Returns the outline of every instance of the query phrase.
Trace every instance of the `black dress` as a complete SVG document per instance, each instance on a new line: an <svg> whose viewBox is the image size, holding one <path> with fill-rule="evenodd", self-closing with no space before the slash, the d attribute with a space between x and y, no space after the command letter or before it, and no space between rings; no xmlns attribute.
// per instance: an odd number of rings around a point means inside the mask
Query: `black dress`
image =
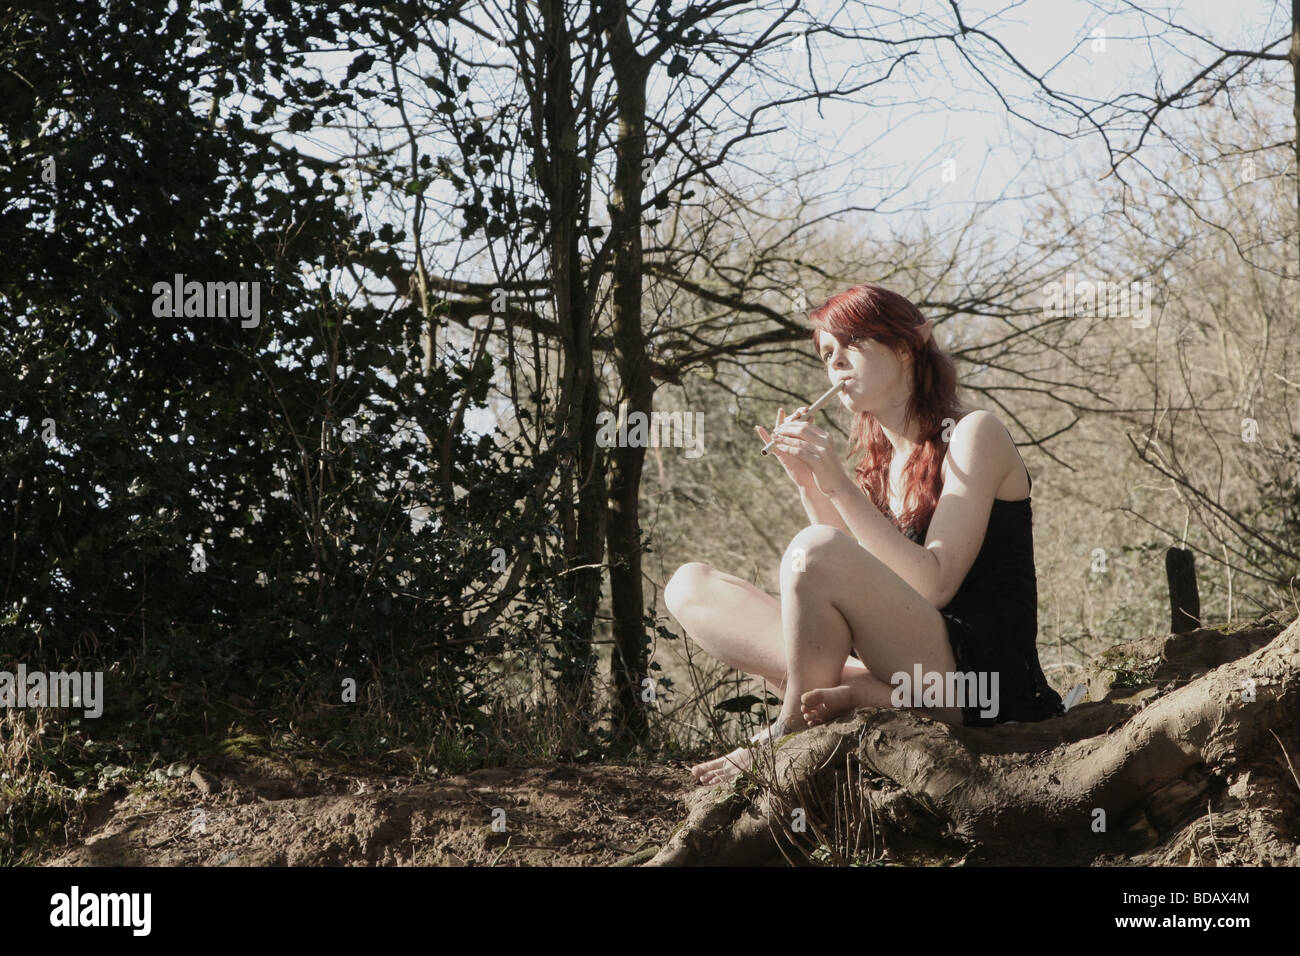
<svg viewBox="0 0 1300 956"><path fill-rule="evenodd" d="M1048 684L1037 655L1037 590L1033 551L1031 499L1005 500L995 498L981 549L954 597L940 612L945 621L957 672L998 673L998 712L995 717L981 717L979 705L963 707L964 725L973 726L1013 721L1033 722L1064 714L1061 698ZM904 534L923 546L924 537L910 527Z"/></svg>

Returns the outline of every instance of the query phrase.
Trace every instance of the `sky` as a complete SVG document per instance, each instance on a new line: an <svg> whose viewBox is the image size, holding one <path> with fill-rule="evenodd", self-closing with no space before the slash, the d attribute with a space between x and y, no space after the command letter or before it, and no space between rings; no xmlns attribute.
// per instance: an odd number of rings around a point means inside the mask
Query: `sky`
<svg viewBox="0 0 1300 956"><path fill-rule="evenodd" d="M1096 177L1107 171L1106 154L1099 136L1064 139L1011 115L991 87L957 53L950 41L924 44L923 54L895 72L895 78L862 94L870 104L838 102L792 106L789 125L796 138L779 137L769 142L771 162L807 169L830 166L827 181L877 192L908 182L894 205L923 204L920 215L942 215L948 207L989 200L1043 182L1070 182L1077 171ZM987 30L1022 64L1057 90L1101 102L1131 90L1152 91L1159 74L1169 89L1183 82L1209 61L1212 47L1159 23L1158 17L1210 36L1223 46L1257 50L1265 40L1288 36L1290 11L1280 2L1182 3L1138 11L1125 5L1119 14L1107 15L1091 3L1074 0L1032 0L1015 4L960 4L966 24ZM1004 97L1029 119L1068 133L1075 122L1030 100L1034 85L999 55L976 59ZM932 22L898 23L898 14L880 13L880 35L898 37L952 30L954 20L946 4L919 2L896 7L914 13L927 9L939 14ZM819 38L824 64L819 78L828 79L881 52L877 44ZM801 44L790 44L778 69L782 75L809 77L808 63ZM956 178L943 179L944 160L954 159ZM967 47L993 50L989 43L971 38ZM746 92L755 103L768 92L757 87ZM846 168L834 164L842 157L854 157ZM1278 63L1278 75L1289 74L1289 64ZM818 3L812 9L842 6Z"/></svg>

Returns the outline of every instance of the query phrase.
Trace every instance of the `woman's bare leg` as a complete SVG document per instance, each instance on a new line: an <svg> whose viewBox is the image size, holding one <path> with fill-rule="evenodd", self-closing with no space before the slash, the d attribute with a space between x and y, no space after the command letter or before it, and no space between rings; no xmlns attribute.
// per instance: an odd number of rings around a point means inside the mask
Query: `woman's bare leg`
<svg viewBox="0 0 1300 956"><path fill-rule="evenodd" d="M781 564L781 602L742 582L701 565L686 565L673 578L680 585L664 592L666 600L693 637L713 655L742 670L766 677L775 684L780 655L788 662L776 735L803 729L849 706L891 706L892 687L874 675L910 671L919 662L924 670L946 673L955 669L944 622L940 614L882 562L844 533L820 524L805 529L795 537ZM688 598L692 581L699 586L705 576L723 577L734 590L750 589L746 612L726 599L711 609ZM747 767L753 756L747 747L691 769L704 784L726 781ZM962 718L956 707L927 710L931 717L956 723ZM855 646L866 666L848 657L849 648ZM714 587L706 592L715 597L726 592ZM774 625L773 613L780 615L781 627Z"/></svg>
<svg viewBox="0 0 1300 956"><path fill-rule="evenodd" d="M681 566L664 589L665 605L682 624L688 636L714 658L742 672L766 680L776 695L784 701L788 669L780 601L737 577L697 562ZM856 658L850 656L847 650L831 697L812 715L815 724L853 706L866 706L880 698L880 689L889 690ZM696 765L691 772L701 780L726 764L734 765L740 754L748 755L748 748L742 747L723 757Z"/></svg>
<svg viewBox="0 0 1300 956"><path fill-rule="evenodd" d="M884 680L850 686L835 686L837 657L849 647L854 647L875 678L910 672L917 663L927 672L948 673L956 669L943 616L892 570L848 535L828 526L816 525L799 532L781 562L782 606L790 667L786 696L779 719L787 732L801 729L851 706L892 707L893 686ZM929 708L927 715L956 724L962 718L958 708Z"/></svg>
<svg viewBox="0 0 1300 956"><path fill-rule="evenodd" d="M768 682L783 696L787 670L782 635L779 602L769 594L733 575L719 571L705 564L693 562L679 567L664 589L664 600L667 607L683 626L688 636L712 657L731 667Z"/></svg>

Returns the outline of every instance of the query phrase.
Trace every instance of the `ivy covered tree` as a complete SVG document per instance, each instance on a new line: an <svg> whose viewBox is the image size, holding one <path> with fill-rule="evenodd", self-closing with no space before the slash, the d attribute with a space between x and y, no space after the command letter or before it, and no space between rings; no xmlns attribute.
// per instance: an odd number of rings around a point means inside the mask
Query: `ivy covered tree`
<svg viewBox="0 0 1300 956"><path fill-rule="evenodd" d="M54 4L0 15L0 152L5 194L0 220L0 314L5 344L0 356L0 621L9 656L34 668L108 671L107 716L155 744L181 721L203 721L233 699L282 715L284 704L347 715L349 678L361 711L405 726L434 726L483 707L490 654L508 638L498 584L506 579L544 613L557 602L541 566L525 581L531 537L546 533L535 463L503 454L490 440L451 426L454 406L482 407L492 357L462 353L430 367L425 363L415 305L379 306L357 288L400 232L367 230L355 188L340 171L323 170L298 151L294 137L376 93L323 77L312 58L345 45L362 24L396 26L404 5L273 2L262 5L235 3ZM445 448L448 486L429 481L428 446Z"/></svg>

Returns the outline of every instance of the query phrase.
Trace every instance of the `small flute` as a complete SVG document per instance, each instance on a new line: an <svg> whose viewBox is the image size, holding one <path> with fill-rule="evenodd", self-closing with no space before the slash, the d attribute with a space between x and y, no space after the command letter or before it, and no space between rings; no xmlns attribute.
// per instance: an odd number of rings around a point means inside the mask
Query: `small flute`
<svg viewBox="0 0 1300 956"><path fill-rule="evenodd" d="M843 388L844 382L840 381L835 384L802 413L786 420L782 425L801 420L817 411L822 407ZM776 436L762 448L760 453L765 456L769 454L769 449L778 441Z"/></svg>

